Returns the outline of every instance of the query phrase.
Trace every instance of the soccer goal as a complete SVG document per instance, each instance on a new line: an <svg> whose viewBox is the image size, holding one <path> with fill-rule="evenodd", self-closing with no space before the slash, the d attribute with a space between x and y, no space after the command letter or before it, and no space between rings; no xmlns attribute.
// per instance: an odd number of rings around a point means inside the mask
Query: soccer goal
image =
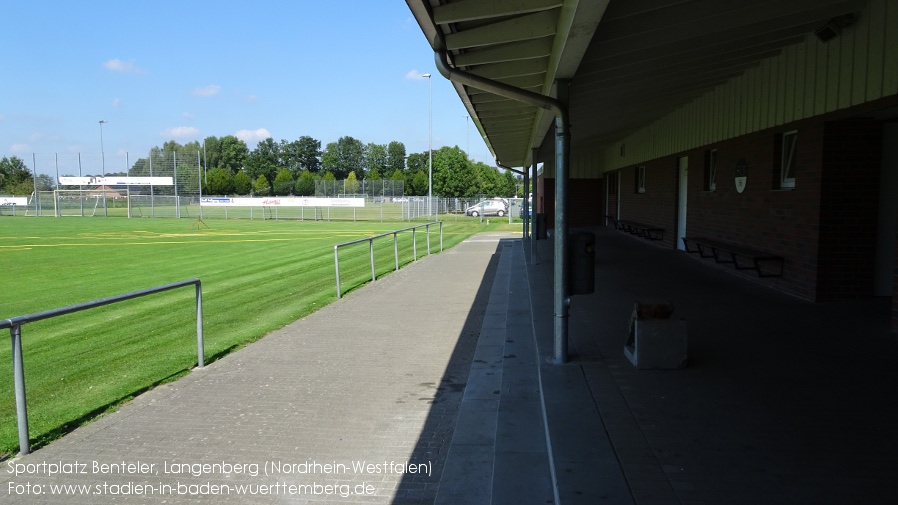
<svg viewBox="0 0 898 505"><path fill-rule="evenodd" d="M129 190L117 190L101 188L97 189L71 189L57 190L53 191L55 216L108 216L111 209L119 215L128 208Z"/></svg>

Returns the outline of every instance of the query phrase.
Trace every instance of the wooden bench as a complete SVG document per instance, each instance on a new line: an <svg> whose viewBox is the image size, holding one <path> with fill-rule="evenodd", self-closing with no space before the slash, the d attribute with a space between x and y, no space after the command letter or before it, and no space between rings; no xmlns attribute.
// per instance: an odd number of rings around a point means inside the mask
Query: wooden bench
<svg viewBox="0 0 898 505"><path fill-rule="evenodd" d="M699 254L703 258L713 258L718 263L732 263L737 270L754 270L759 277L782 277L783 273L784 257L765 252L754 250L743 246L700 237L682 237L686 252Z"/></svg>
<svg viewBox="0 0 898 505"><path fill-rule="evenodd" d="M665 229L657 226L626 220L615 220L614 223L617 230L623 231L652 240L663 240L663 236Z"/></svg>

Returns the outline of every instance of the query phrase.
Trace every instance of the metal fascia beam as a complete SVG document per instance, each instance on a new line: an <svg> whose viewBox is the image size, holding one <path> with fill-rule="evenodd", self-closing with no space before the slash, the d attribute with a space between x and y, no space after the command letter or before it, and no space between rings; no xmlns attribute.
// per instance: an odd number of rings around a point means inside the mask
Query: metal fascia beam
<svg viewBox="0 0 898 505"><path fill-rule="evenodd" d="M558 18L558 10L556 9L522 16L458 32L445 35L445 42L447 50L455 50L459 49L492 45L551 36L556 33Z"/></svg>
<svg viewBox="0 0 898 505"><path fill-rule="evenodd" d="M438 25L498 17L524 14L546 10L561 6L562 0L493 0L486 2L479 0L464 0L433 7L433 22Z"/></svg>
<svg viewBox="0 0 898 505"><path fill-rule="evenodd" d="M540 38L470 50L454 56L454 62L457 67L462 67L528 59L550 56L552 48L552 37L546 37Z"/></svg>

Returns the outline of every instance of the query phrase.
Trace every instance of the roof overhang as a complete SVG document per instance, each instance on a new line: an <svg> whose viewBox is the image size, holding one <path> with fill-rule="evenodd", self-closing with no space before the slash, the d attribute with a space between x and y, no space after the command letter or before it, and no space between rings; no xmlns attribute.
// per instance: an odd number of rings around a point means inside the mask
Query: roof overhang
<svg viewBox="0 0 898 505"><path fill-rule="evenodd" d="M608 146L640 127L647 125L751 68L790 45L798 43L822 27L864 9L865 0L613 0L491 0L406 0L432 48L447 47L450 61L455 68L539 94L553 96L556 79L570 79L571 149ZM540 145L554 118L548 111L458 83L452 84L495 157L502 165L521 167L530 164L531 149Z"/></svg>

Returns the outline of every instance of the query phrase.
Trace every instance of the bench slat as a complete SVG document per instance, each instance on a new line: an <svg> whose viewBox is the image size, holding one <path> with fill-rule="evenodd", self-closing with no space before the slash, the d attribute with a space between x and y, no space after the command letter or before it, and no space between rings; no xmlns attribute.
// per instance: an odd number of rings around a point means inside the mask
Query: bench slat
<svg viewBox="0 0 898 505"><path fill-rule="evenodd" d="M716 263L732 263L737 270L755 270L759 277L782 277L783 273L784 257L761 251L754 250L749 248L712 239L697 237L682 237L686 253L697 253L703 258L714 258ZM778 271L770 272L762 269L762 264L772 263L779 267ZM739 262L739 258L750 260L751 266ZM710 250L710 254L706 252L706 248ZM695 248L690 248L691 242Z"/></svg>
<svg viewBox="0 0 898 505"><path fill-rule="evenodd" d="M664 228L628 220L614 220L615 228L621 231L626 231L632 234L652 240L663 240Z"/></svg>

